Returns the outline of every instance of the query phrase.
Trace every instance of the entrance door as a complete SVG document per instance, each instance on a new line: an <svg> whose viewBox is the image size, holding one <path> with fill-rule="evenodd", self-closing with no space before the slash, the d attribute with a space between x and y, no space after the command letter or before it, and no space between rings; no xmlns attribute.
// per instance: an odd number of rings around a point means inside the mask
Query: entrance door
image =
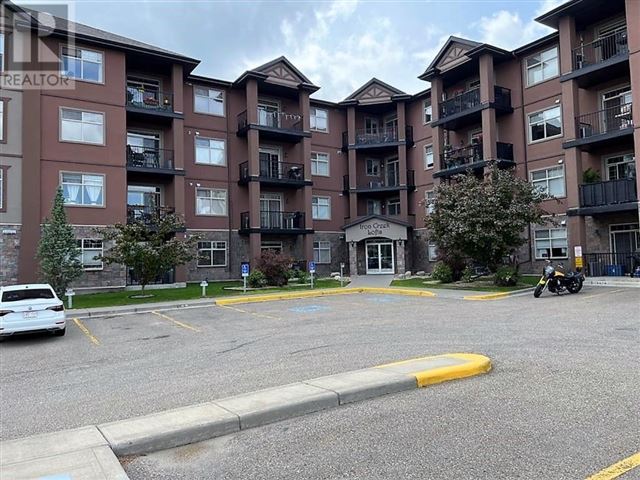
<svg viewBox="0 0 640 480"><path fill-rule="evenodd" d="M367 265L366 274L394 274L394 262L393 243L385 241L372 241L366 243L366 259Z"/></svg>
<svg viewBox="0 0 640 480"><path fill-rule="evenodd" d="M282 200L280 194L261 194L260 199L261 228L272 229L278 229L282 228L282 215L281 208Z"/></svg>
<svg viewBox="0 0 640 480"><path fill-rule="evenodd" d="M620 265L624 265L626 273L632 272L633 268L632 254L636 252L640 247L640 224L624 224L620 225L610 225L610 238L613 255L613 263Z"/></svg>
<svg viewBox="0 0 640 480"><path fill-rule="evenodd" d="M259 152L260 176L263 177L273 179L281 179L282 167L280 159L280 151L278 148L264 147L260 147Z"/></svg>
<svg viewBox="0 0 640 480"><path fill-rule="evenodd" d="M388 187L399 186L399 160L396 158L390 159L385 162L385 175L386 185L384 185Z"/></svg>
<svg viewBox="0 0 640 480"><path fill-rule="evenodd" d="M278 102L263 99L259 99L258 104L258 124L264 126L276 128L280 128L280 114L279 116L280 107Z"/></svg>

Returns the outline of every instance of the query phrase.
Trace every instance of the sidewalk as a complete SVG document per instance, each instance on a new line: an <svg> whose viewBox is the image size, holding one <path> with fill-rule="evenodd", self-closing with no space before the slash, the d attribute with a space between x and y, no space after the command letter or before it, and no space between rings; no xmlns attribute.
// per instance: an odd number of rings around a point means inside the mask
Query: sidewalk
<svg viewBox="0 0 640 480"><path fill-rule="evenodd" d="M114 455L137 455L177 447L198 442L302 415L388 394L486 373L492 368L489 358L475 354L455 353L412 359L304 381L213 401L115 422L0 442L0 477L15 480L39 478L53 480L124 480L128 477Z"/></svg>

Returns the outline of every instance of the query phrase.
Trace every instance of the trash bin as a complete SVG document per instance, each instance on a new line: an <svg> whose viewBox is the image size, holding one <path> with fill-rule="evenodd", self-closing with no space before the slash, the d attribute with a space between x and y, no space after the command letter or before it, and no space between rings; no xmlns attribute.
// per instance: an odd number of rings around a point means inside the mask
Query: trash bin
<svg viewBox="0 0 640 480"><path fill-rule="evenodd" d="M622 265L607 265L607 276L623 276L624 274L624 266Z"/></svg>

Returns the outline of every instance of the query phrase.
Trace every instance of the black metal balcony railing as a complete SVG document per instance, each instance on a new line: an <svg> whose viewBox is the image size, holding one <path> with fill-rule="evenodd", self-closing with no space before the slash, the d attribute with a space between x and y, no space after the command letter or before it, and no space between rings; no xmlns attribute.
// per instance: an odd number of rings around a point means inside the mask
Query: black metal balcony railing
<svg viewBox="0 0 640 480"><path fill-rule="evenodd" d="M632 102L620 105L576 117L576 125L578 138L582 139L598 135L626 129L633 127L632 108Z"/></svg>
<svg viewBox="0 0 640 480"><path fill-rule="evenodd" d="M355 189L370 190L377 190L392 189L396 187L401 187L399 178L387 179L382 178L377 180L370 180L365 183L358 183ZM415 170L407 170L407 189L415 189ZM349 175L343 175L343 190L347 192L350 188Z"/></svg>
<svg viewBox="0 0 640 480"><path fill-rule="evenodd" d="M126 102L128 106L154 111L166 111L171 112L173 108L173 95L174 94L153 89L147 89L136 86L127 85L126 90Z"/></svg>
<svg viewBox="0 0 640 480"><path fill-rule="evenodd" d="M407 145L413 145L413 127L409 125L406 125L404 138L401 138L400 133L398 128L386 128L376 129L375 131L364 129L358 129L355 133L355 146L366 146L390 144L399 142L404 140ZM349 147L348 132L343 132L342 138L343 148Z"/></svg>
<svg viewBox="0 0 640 480"><path fill-rule="evenodd" d="M472 109L481 105L480 88L476 88L465 92L450 99L440 102L439 106L441 119ZM498 86L494 86L494 100L493 104L498 107L511 108L511 93L510 89Z"/></svg>
<svg viewBox="0 0 640 480"><path fill-rule="evenodd" d="M296 113L276 112L268 112L259 108L257 111L257 120L254 125L265 127L276 130L299 132L303 132L303 120L302 115ZM237 115L238 130L246 129L249 125L247 111L245 110Z"/></svg>
<svg viewBox="0 0 640 480"><path fill-rule="evenodd" d="M153 169L174 169L173 154L173 150L126 145L126 152L127 166L131 167Z"/></svg>
<svg viewBox="0 0 640 480"><path fill-rule="evenodd" d="M305 228L305 212L269 211L260 211L260 229L264 231L275 230L273 231L301 230ZM241 230L247 230L251 228L250 217L250 212L241 212Z"/></svg>
<svg viewBox="0 0 640 480"><path fill-rule="evenodd" d="M629 252L611 253L613 252L605 252L603 253L584 253L583 257L585 269L585 274L592 277L603 276L624 276L632 274L640 264L640 259L637 253Z"/></svg>
<svg viewBox="0 0 640 480"><path fill-rule="evenodd" d="M288 182L295 183L304 181L304 165L300 164L283 162L277 162L261 161L259 167L259 180L269 180L278 181L286 183ZM240 164L239 168L241 181L249 181L250 177L248 161Z"/></svg>
<svg viewBox="0 0 640 480"><path fill-rule="evenodd" d="M174 208L170 207L166 207L143 205L127 205L127 223L141 222L146 225L154 225L160 219L175 212Z"/></svg>
<svg viewBox="0 0 640 480"><path fill-rule="evenodd" d="M452 169L484 161L483 147L483 143L476 143L468 146L447 150L441 154L441 169L444 170ZM513 146L511 143L497 142L496 147L496 155L498 160L514 161Z"/></svg>
<svg viewBox="0 0 640 480"><path fill-rule="evenodd" d="M595 207L613 205L638 201L638 196L637 187L635 179L629 178L614 180L580 185L579 189L580 207Z"/></svg>
<svg viewBox="0 0 640 480"><path fill-rule="evenodd" d="M625 28L599 38L590 43L585 44L573 49L573 69L577 70L606 61L617 56L623 55L629 53L627 30Z"/></svg>

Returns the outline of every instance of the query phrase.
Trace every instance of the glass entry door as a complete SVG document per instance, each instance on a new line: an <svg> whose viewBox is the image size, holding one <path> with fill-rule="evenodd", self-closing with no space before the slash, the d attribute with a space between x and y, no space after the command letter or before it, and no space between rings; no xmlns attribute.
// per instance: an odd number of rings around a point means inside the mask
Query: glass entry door
<svg viewBox="0 0 640 480"><path fill-rule="evenodd" d="M259 147L260 176L265 178L278 179L282 178L282 167L280 159L280 150L276 148Z"/></svg>
<svg viewBox="0 0 640 480"><path fill-rule="evenodd" d="M279 194L261 194L260 199L261 228L268 229L278 229L282 228L282 214L281 210L282 200Z"/></svg>
<svg viewBox="0 0 640 480"><path fill-rule="evenodd" d="M399 184L399 159L390 159L385 162L385 176L386 182L385 186L389 187L398 186Z"/></svg>
<svg viewBox="0 0 640 480"><path fill-rule="evenodd" d="M367 267L366 272L368 274L394 274L394 260L393 243L389 241L379 242L366 242L366 263Z"/></svg>

